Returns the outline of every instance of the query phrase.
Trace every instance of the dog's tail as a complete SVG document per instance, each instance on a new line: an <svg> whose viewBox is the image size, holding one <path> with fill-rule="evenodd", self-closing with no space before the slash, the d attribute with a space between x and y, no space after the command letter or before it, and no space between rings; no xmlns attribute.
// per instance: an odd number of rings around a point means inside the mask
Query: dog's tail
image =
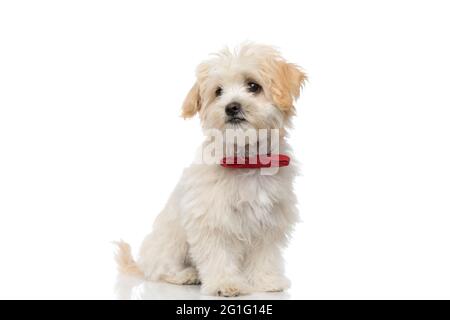
<svg viewBox="0 0 450 320"><path fill-rule="evenodd" d="M130 245L122 240L116 241L114 243L116 247L115 258L119 272L124 274L142 277L144 276L143 272L139 268L131 253L131 249Z"/></svg>

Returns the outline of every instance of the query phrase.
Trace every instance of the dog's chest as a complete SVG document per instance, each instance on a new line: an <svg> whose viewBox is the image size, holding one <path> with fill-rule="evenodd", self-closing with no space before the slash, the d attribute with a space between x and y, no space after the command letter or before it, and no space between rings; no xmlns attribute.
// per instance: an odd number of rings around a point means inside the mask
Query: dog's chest
<svg viewBox="0 0 450 320"><path fill-rule="evenodd" d="M282 194L281 192L282 184L279 178L272 176L262 176L257 173L251 172L247 174L237 174L229 175L221 180L224 186L224 189L219 185L223 193L225 188L228 204L235 209L242 211L249 207L253 208L255 210L267 210L274 206L279 200Z"/></svg>
<svg viewBox="0 0 450 320"><path fill-rule="evenodd" d="M260 175L259 172L251 172L242 174L230 175L223 179L222 184L216 185L222 190L216 190L217 193L222 191L224 207L211 206L216 208L216 212L221 212L223 215L216 216L212 214L219 223L223 226L227 226L231 232L242 235L246 238L259 237L264 233L275 228L280 228L284 223L285 218L279 207L286 202L284 197L285 193L284 191L288 186L289 181L278 175Z"/></svg>
<svg viewBox="0 0 450 320"><path fill-rule="evenodd" d="M185 219L194 223L205 223L210 226L215 226L222 229L226 229L234 233L245 234L247 238L253 234L260 234L264 230L276 227L286 219L280 211L280 206L286 205L286 190L291 188L292 180L287 170L273 175L261 175L260 170L220 169L213 170L208 168L201 169L197 168L195 172L191 171L184 180L185 184L183 190L183 200L181 205L186 214Z"/></svg>

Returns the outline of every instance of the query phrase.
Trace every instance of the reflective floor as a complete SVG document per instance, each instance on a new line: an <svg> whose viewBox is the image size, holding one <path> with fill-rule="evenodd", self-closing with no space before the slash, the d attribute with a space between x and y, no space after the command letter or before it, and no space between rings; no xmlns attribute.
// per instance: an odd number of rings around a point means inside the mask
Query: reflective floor
<svg viewBox="0 0 450 320"><path fill-rule="evenodd" d="M125 300L131 299L136 300L146 299L159 300L182 299L199 300L226 299L231 299L229 298L205 296L200 293L200 286L190 285L182 286L159 282L144 281L140 279L128 276L120 275L117 278L115 286L115 298ZM259 293L237 297L232 299L246 300L247 299L277 299L290 299L289 293L285 292L278 293Z"/></svg>

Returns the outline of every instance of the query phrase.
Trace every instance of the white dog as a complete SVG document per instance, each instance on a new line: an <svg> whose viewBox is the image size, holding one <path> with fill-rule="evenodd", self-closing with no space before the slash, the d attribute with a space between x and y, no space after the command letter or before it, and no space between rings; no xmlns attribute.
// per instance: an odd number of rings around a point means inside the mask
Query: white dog
<svg viewBox="0 0 450 320"><path fill-rule="evenodd" d="M297 220L296 199L293 189L293 180L298 172L292 160L290 165L277 170L272 174L262 174L259 168L228 168L216 163L195 163L187 168L165 207L155 221L152 232L144 240L137 263L133 260L129 245L119 241L116 259L121 272L143 275L147 280L164 281L175 284L201 284L203 293L211 295L233 296L258 291L280 291L289 287L289 282L284 275L281 250L284 246ZM273 47L247 43L232 51L225 49L197 67L197 80L188 94L182 107L182 117L189 118L198 113L207 138L209 128L221 131L241 129L246 130L275 129L280 131L276 141L269 141L270 155L277 147L280 153L293 157L285 140L286 130L290 125L290 119L294 112L293 102L298 96L306 77L300 68L284 60ZM242 149L242 145L237 145L233 152L238 154ZM259 140L256 145L264 143ZM244 154L249 155L247 148Z"/></svg>

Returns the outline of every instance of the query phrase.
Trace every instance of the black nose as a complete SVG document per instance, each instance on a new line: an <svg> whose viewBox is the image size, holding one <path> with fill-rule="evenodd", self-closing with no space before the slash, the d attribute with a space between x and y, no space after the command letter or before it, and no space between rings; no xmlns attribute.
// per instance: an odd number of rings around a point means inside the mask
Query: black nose
<svg viewBox="0 0 450 320"><path fill-rule="evenodd" d="M225 107L225 111L228 116L236 116L241 110L241 104L236 102L231 102Z"/></svg>

